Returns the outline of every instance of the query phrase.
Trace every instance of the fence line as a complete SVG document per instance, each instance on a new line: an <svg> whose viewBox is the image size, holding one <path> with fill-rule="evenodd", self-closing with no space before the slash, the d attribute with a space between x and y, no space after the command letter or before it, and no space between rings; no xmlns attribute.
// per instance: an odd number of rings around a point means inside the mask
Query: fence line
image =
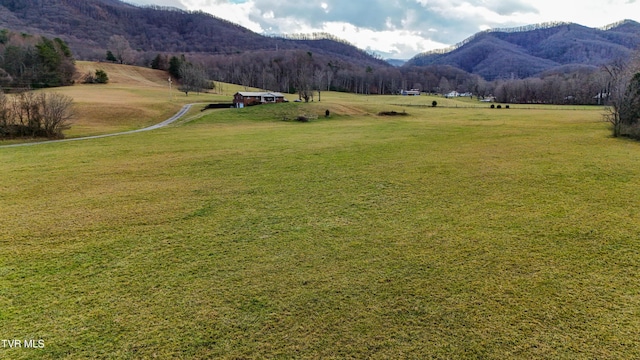
<svg viewBox="0 0 640 360"><path fill-rule="evenodd" d="M438 104L436 108L480 109L503 110L556 110L575 111L594 110L592 111L601 110L605 110L606 106L591 105L593 106L585 105L540 105L536 106L520 104L508 104L509 108L505 108L508 105L500 104L503 108L497 109L498 104L494 104L497 108L491 108L491 105L468 105L464 106L456 105L455 106ZM429 104L395 104L391 104L391 105L403 107L411 107L432 108L433 106Z"/></svg>

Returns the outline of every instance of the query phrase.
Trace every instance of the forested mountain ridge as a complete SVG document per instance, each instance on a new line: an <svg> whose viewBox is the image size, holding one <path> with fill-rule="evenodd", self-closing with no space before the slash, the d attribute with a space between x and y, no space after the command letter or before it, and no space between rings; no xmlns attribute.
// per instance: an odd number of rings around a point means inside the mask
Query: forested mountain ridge
<svg viewBox="0 0 640 360"><path fill-rule="evenodd" d="M140 64L148 64L157 53L173 54L228 55L300 50L334 59L359 67L385 68L390 65L343 41L323 34L283 38L264 36L210 14L156 6L140 7L117 0L0 0L0 27L15 31L61 38L69 44L76 58L90 60L104 60L110 37L117 35L124 37L138 54ZM536 25L514 29L499 29L482 32L474 35L449 51L433 51L418 55L404 65L404 69L438 65L452 66L488 80L535 77L549 71L562 72L597 67L622 57L627 57L640 46L640 24L632 21L624 21L603 29L590 28L575 24L565 23Z"/></svg>
<svg viewBox="0 0 640 360"><path fill-rule="evenodd" d="M20 53L27 59L50 53L51 45L39 44L36 35L54 39L53 44L67 44L73 55L69 60L106 60L166 70L177 80L185 80L179 70L190 69L208 79L296 94L305 99L327 90L369 94L396 94L403 89L417 89L427 92L445 94L455 91L512 103L601 104L603 92L610 82L601 66L620 58L628 58L640 44L640 24L628 20L599 30L569 23L543 24L511 29L500 29L478 33L449 51L435 51L418 56L402 66L395 67L348 43L325 34L298 35L283 37L264 36L209 14L156 6L140 7L116 0L0 0L0 29L7 28L10 42L0 43L1 67L7 74L0 72L0 85L43 87L67 83L50 77L43 78L24 71L23 61L10 52L22 49Z"/></svg>
<svg viewBox="0 0 640 360"><path fill-rule="evenodd" d="M545 24L521 28L492 30L479 33L466 40L449 51L436 51L424 53L416 56L407 63L408 66L451 65L489 80L501 78L524 78L540 74L545 71L564 68L588 67L601 66L619 58L625 58L640 47L640 23L627 20L602 29L591 28L571 23Z"/></svg>
<svg viewBox="0 0 640 360"><path fill-rule="evenodd" d="M15 31L21 31L53 37L59 37L68 42L77 58L91 60L103 60L109 38L114 35L120 35L127 39L132 48L149 55L155 52L176 53L236 54L248 51L267 50L289 50L298 49L336 57L349 62L355 61L378 66L387 66L384 62L349 44L337 39L325 38L320 41L313 39L288 39L263 36L240 26L206 13L180 10L173 8L153 6L141 7L128 4L118 0L0 0L0 27Z"/></svg>

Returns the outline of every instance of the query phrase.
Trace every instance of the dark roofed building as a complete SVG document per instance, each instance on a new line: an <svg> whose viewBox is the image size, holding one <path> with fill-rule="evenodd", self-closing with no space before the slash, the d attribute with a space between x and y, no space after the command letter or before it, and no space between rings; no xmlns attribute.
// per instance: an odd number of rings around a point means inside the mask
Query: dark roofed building
<svg viewBox="0 0 640 360"><path fill-rule="evenodd" d="M234 106L237 108L242 108L248 106L271 103L281 103L287 101L282 93L276 92L239 92L234 95Z"/></svg>

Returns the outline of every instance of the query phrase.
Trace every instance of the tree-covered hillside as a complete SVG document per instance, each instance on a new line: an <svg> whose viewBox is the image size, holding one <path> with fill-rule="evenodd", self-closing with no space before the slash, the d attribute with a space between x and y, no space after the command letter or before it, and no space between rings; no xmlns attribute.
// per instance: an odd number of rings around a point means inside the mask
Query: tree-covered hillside
<svg viewBox="0 0 640 360"><path fill-rule="evenodd" d="M384 62L349 44L336 39L324 36L321 41L313 41L309 38L295 39L262 36L245 28L203 12L186 11L173 8L153 6L141 7L132 5L116 0L36 0L30 1L0 0L0 26L11 30L45 34L51 36L58 36L68 41L74 52L80 58L90 60L103 60L108 41L112 36L117 35L125 37L133 49L153 57L157 52L177 53L235 54L249 51L282 49L291 50L297 49L326 54L350 62L356 61L373 66L386 66Z"/></svg>
<svg viewBox="0 0 640 360"><path fill-rule="evenodd" d="M625 21L602 29L590 28L575 24L566 23L560 24L544 24L522 28L493 30L479 33L447 51L428 52L417 56L408 62L407 66L420 66L440 64L452 65L471 73L477 74L488 80L503 78L524 78L537 75L545 71L570 65L597 66L605 65L616 59L627 57L640 46L640 24L632 21Z"/></svg>

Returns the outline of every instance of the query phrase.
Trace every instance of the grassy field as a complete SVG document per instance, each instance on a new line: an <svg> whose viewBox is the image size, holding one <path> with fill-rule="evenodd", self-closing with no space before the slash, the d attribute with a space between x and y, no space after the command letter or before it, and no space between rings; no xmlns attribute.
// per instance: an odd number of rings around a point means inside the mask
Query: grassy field
<svg viewBox="0 0 640 360"><path fill-rule="evenodd" d="M639 143L611 138L598 109L563 110L559 108L517 109L461 108L416 106L436 98L377 97L327 93L320 102L208 111L179 124L150 132L86 141L0 149L0 339L43 340L44 349L0 347L0 358L22 359L141 358L225 358L229 359L294 358L493 358L582 358L615 359L640 357L640 198L636 195L640 173ZM281 121L300 114L319 116L309 123ZM407 111L407 116L381 117L378 111ZM148 97L144 92L137 104L144 107Z"/></svg>

